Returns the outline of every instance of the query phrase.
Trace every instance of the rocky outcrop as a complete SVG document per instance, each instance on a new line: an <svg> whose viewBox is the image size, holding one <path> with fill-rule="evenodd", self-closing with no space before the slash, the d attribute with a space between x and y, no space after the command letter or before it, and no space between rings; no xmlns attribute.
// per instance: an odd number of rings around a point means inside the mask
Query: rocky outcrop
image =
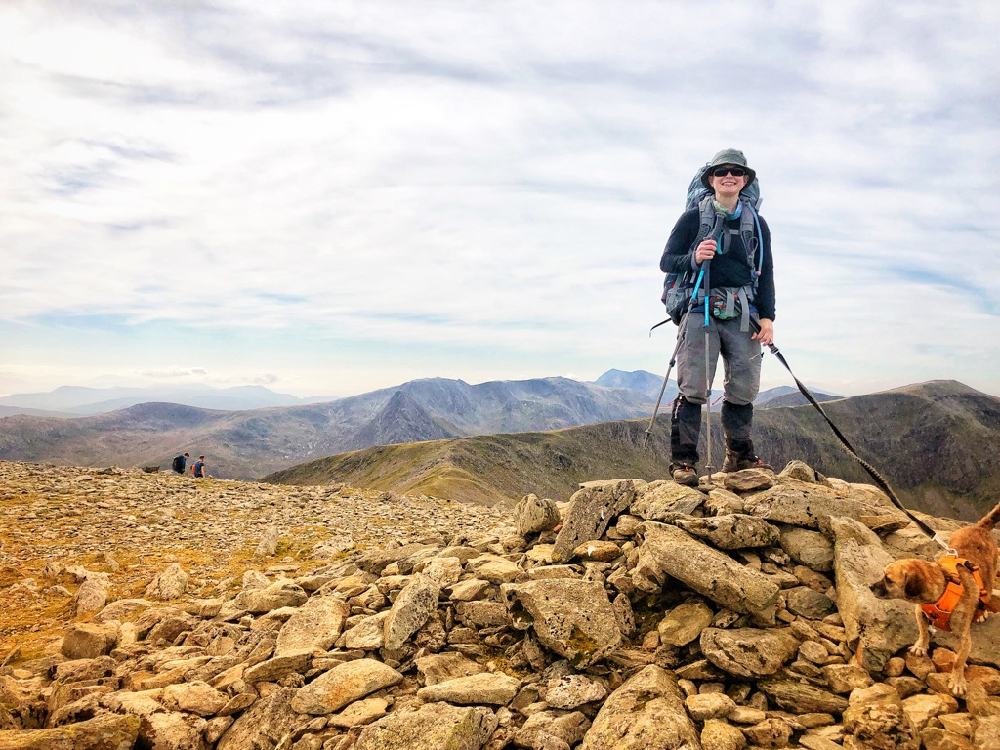
<svg viewBox="0 0 1000 750"><path fill-rule="evenodd" d="M516 518L489 529L431 535L420 529L388 543L343 552L340 559L292 558L260 560L226 580L202 589L204 570L190 570L184 593L163 602L165 575L146 591L151 599L117 599L72 625L44 654L0 653L0 750L6 747L157 748L192 750L267 748L286 750L509 750L626 750L646 748L723 749L805 747L811 750L992 747L1000 713L997 618L975 625L966 696L957 699L947 692L954 636L936 633L932 655L918 658L905 650L916 635L911 606L876 600L867 589L896 550L918 544L874 491L823 477L801 464L778 476L762 470L716 477L716 484L692 490L664 481L617 480L589 483L576 494L557 533L553 506L529 497ZM67 560L31 571L36 579L79 587L98 578L76 561ZM118 590L111 572L107 592L142 591L147 579ZM247 536L247 560L261 536ZM32 587L19 579L19 596Z"/></svg>

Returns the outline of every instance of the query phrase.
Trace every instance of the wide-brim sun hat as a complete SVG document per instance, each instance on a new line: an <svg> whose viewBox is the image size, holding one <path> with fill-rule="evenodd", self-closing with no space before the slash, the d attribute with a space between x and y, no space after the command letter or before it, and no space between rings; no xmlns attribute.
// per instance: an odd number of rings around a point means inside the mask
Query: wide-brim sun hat
<svg viewBox="0 0 1000 750"><path fill-rule="evenodd" d="M712 159L701 176L701 181L704 187L710 190L712 189L709 180L713 168L719 166L728 164L743 167L747 171L749 179L744 189L754 182L756 178L756 172L748 166L746 157L741 150L731 148L720 150Z"/></svg>

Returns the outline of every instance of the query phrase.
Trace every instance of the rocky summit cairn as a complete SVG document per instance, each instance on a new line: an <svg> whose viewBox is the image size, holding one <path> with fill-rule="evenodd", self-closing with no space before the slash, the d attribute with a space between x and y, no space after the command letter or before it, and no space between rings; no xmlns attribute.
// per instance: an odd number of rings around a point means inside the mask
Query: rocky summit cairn
<svg viewBox="0 0 1000 750"><path fill-rule="evenodd" d="M88 553L75 558L58 538L66 560L12 560L33 548L6 537L0 550L5 601L64 601L69 626L53 628L46 647L0 650L0 748L225 750L504 750L732 750L789 747L823 750L1000 748L1000 617L974 625L968 694L958 700L947 691L955 639L938 632L929 658L907 654L917 630L910 605L874 599L867 588L891 559L940 553L876 488L827 478L795 461L778 475L758 469L718 476L695 490L664 480L619 479L586 483L564 504L530 494L506 514L436 501L320 488L275 489L227 482L227 499L259 510L245 517L212 504L213 483L196 486L197 514L212 506L232 535L249 530L229 553L244 562L222 581L181 558L149 570L124 546L110 558ZM188 493L190 481L122 471L116 475L87 475L102 488L83 506L104 524L119 504L132 503L118 519L130 535L166 516L145 516L140 493L149 492L148 510L170 508L171 488ZM46 519L45 492L58 492L70 470L0 463L0 521ZM295 550L294 516L332 514L343 499L350 517L277 562L272 556ZM37 489L13 493L11 479L30 475ZM376 535L384 513L394 517L384 537ZM224 541L204 530L200 538L209 548ZM954 529L957 522L929 519L936 528ZM16 562L37 575L18 578Z"/></svg>

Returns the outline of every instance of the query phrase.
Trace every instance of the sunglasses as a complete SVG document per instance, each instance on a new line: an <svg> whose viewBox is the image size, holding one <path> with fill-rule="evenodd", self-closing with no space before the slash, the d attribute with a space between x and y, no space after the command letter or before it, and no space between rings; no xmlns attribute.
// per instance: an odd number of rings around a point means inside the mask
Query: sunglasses
<svg viewBox="0 0 1000 750"><path fill-rule="evenodd" d="M711 170L711 175L714 177L722 177L731 174L735 177L740 177L748 175L747 170L741 167L731 166L720 166Z"/></svg>

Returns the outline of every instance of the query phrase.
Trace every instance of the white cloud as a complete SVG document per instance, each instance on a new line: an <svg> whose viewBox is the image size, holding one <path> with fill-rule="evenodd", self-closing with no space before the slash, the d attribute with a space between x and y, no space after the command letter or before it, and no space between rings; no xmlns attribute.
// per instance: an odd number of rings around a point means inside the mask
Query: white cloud
<svg viewBox="0 0 1000 750"><path fill-rule="evenodd" d="M230 379L265 371L279 383L327 370L350 390L426 375L485 379L573 371L592 379L609 367L660 370L668 333L649 340L645 330L659 319L657 261L693 170L723 145L743 147L761 177L778 273L778 341L810 378L838 392L949 376L1000 393L1000 354L990 347L1000 309L996 247L1000 226L991 205L996 190L998 81L987 74L1000 21L997 11L978 2L889 4L731 1L711 6L653 2L484 5L441 1L410 9L395 3L17 4L0 9L1 170L0 239L6 250L0 319L58 329L66 319L124 326L101 371L130 369L128 323L218 334L220 345L198 353L208 372ZM141 359L154 371L184 359L189 345L181 335ZM260 343L255 359L245 349L255 336L296 351L276 366L277 351ZM25 349L20 365L50 366L55 354ZM333 343L339 356L319 362L309 350ZM420 360L394 353L411 345L421 347ZM304 391L329 390L316 375ZM768 365L764 377L787 382Z"/></svg>

